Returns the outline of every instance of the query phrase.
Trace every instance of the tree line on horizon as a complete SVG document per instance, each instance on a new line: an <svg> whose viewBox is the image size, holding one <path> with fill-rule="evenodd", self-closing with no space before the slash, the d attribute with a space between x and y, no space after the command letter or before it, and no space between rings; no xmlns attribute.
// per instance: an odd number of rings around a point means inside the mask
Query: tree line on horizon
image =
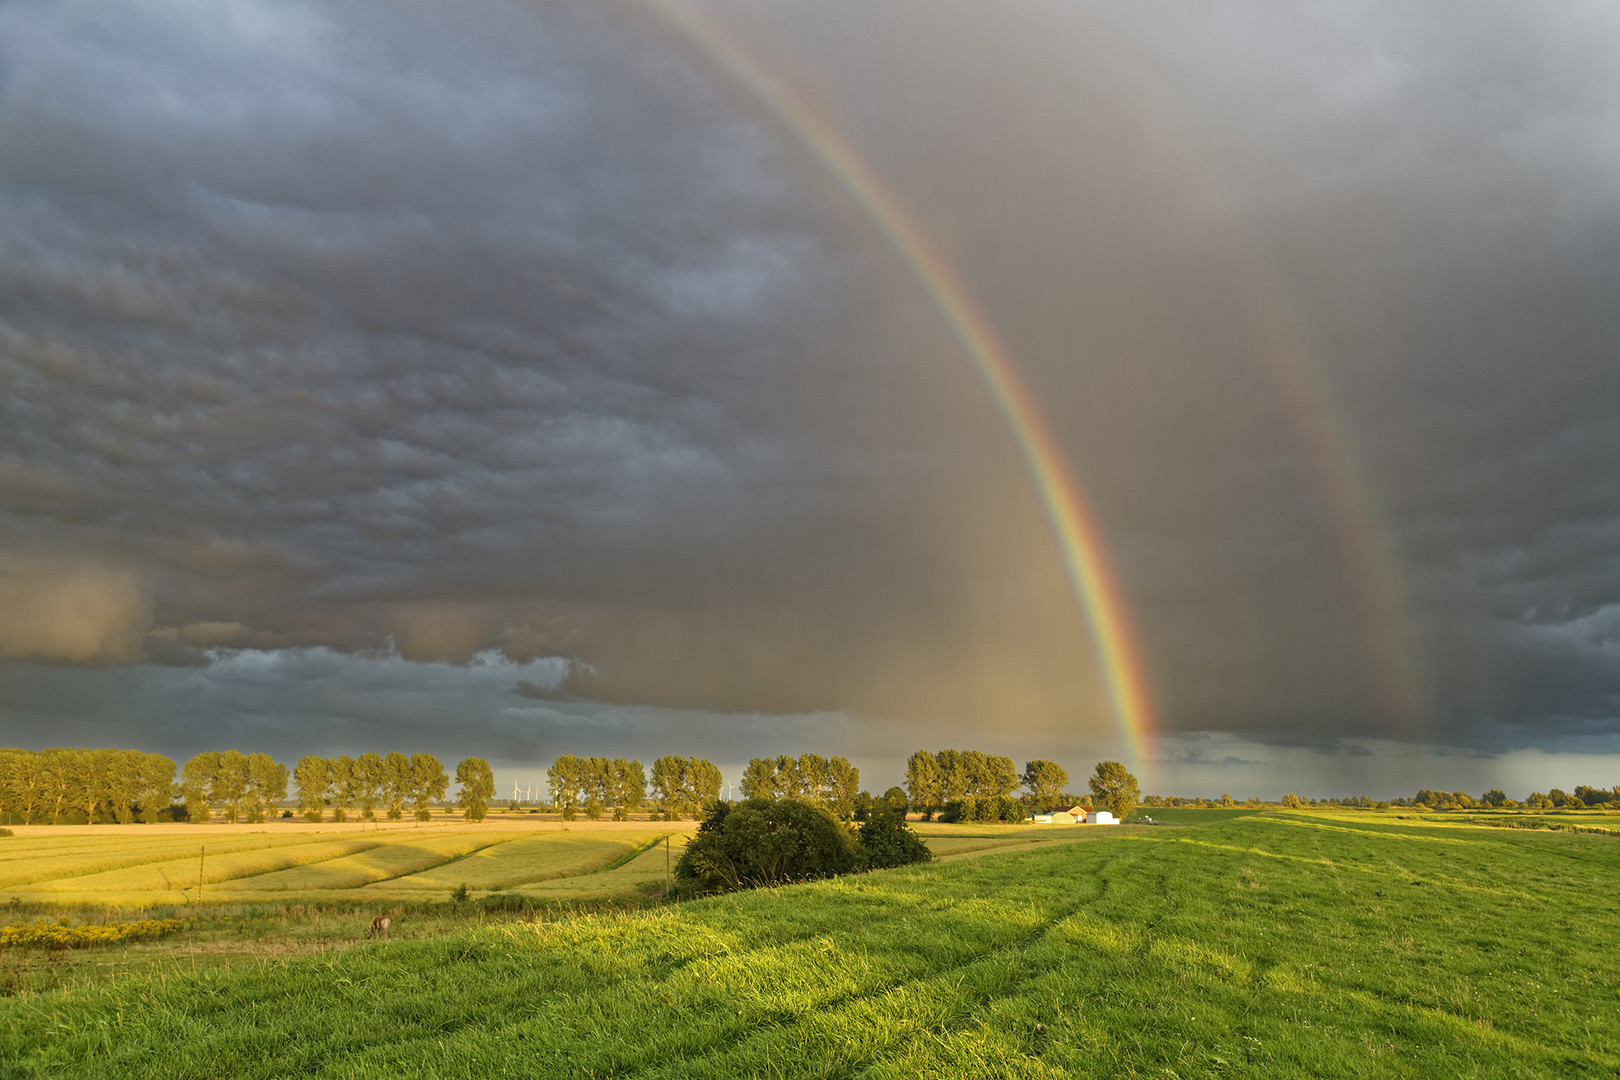
<svg viewBox="0 0 1620 1080"><path fill-rule="evenodd" d="M121 824L158 822L163 814L171 813L176 762L165 755L125 749L51 748L39 751L10 748L0 749L0 821L10 824L62 824L65 815L76 819L81 811L87 824L101 818Z"/></svg>
<svg viewBox="0 0 1620 1080"><path fill-rule="evenodd" d="M861 789L858 769L842 756L827 758L815 753L805 753L798 756L780 755L774 758L754 758L748 763L739 786L746 799L792 799L806 801L823 807L843 821L854 818Z"/></svg>
<svg viewBox="0 0 1620 1080"><path fill-rule="evenodd" d="M646 798L646 777L641 761L596 756L580 757L566 753L557 758L547 772L553 807L567 821L574 821L582 808L589 820L599 820L610 807L614 820L627 820L630 814L639 810Z"/></svg>
<svg viewBox="0 0 1620 1080"><path fill-rule="evenodd" d="M1548 793L1532 792L1524 800L1513 800L1500 789L1493 789L1475 797L1465 792L1421 789L1410 797L1376 800L1367 795L1324 798L1305 797L1289 792L1270 802L1256 795L1240 800L1227 793L1215 798L1150 794L1142 798L1142 805L1150 807L1231 808L1257 808L1276 806L1291 809L1311 807L1336 807L1385 810L1396 808L1431 810L1505 809L1568 810L1614 807L1620 810L1620 785L1607 789L1578 784L1572 794L1554 787Z"/></svg>
<svg viewBox="0 0 1620 1080"><path fill-rule="evenodd" d="M348 822L352 810L359 820L375 820L380 807L388 820L402 820L408 806L418 821L431 820L430 805L444 799L449 782L444 766L434 754L391 752L384 754L369 752L356 756L342 755L331 758L308 754L299 760L292 774L298 789L298 812L311 822L321 822L330 806L332 822Z"/></svg>
<svg viewBox="0 0 1620 1080"><path fill-rule="evenodd" d="M921 813L926 821L938 816L941 821L1011 822L1024 820L1028 814L1083 801L1066 791L1070 779L1067 771L1055 762L1043 759L1028 760L1020 773L1011 757L972 750L947 749L934 752L919 750L908 758L906 770L906 790L911 809ZM1019 799L1011 794L1022 785L1026 793Z"/></svg>
<svg viewBox="0 0 1620 1080"><path fill-rule="evenodd" d="M1571 793L1556 788L1515 801L1496 788L1481 795L1421 789L1414 796L1376 802L1368 796L1307 799L1291 792L1278 801L1139 794L1134 779L1119 762L1101 762L1086 799L1067 792L1068 772L1054 762L1035 758L1019 773L1011 758L969 750L916 751L907 761L906 784L876 796L859 788L859 770L842 757L812 754L751 759L739 786L745 797L794 798L819 804L843 820L866 821L875 811L912 811L945 821L1023 820L1027 813L1090 802L1110 807L1121 820L1139 803L1147 807L1413 807L1439 810L1620 808L1620 789L1577 785ZM287 798L289 770L271 755L230 750L197 753L179 771L167 755L120 748L0 748L0 824L63 824L225 820L259 822ZM297 810L310 820L400 820L409 809L419 821L446 796L450 780L434 754L370 754L302 757L289 776L297 789ZM648 802L648 778L639 760L564 755L548 771L554 808L571 821L582 809L587 816L625 818ZM650 797L659 816L672 820L696 817L721 796L721 770L705 758L664 755L653 762ZM467 758L456 767L457 803L470 821L483 818L494 795L492 770L483 758Z"/></svg>
<svg viewBox="0 0 1620 1080"><path fill-rule="evenodd" d="M614 820L626 820L649 800L649 784L646 770L639 760L560 754L546 773L550 795L549 808L571 822L582 810L590 820L598 820L610 811ZM665 754L654 760L651 772L650 795L656 818L679 820L698 816L706 806L719 801L722 778L720 768L706 758Z"/></svg>

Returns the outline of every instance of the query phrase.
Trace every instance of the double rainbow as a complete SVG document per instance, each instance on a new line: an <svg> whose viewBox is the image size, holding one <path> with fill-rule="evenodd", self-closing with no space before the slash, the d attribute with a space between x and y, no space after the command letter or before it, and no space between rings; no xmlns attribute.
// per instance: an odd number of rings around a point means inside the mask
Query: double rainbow
<svg viewBox="0 0 1620 1080"><path fill-rule="evenodd" d="M952 267L903 205L829 119L808 100L758 66L722 25L679 0L642 0L750 94L790 131L847 193L904 262L956 338L996 404L1032 478L1059 547L1077 604L1090 633L1128 760L1139 772L1146 763L1145 742L1153 733L1152 708L1142 662L1100 538L1082 494L1011 355Z"/></svg>

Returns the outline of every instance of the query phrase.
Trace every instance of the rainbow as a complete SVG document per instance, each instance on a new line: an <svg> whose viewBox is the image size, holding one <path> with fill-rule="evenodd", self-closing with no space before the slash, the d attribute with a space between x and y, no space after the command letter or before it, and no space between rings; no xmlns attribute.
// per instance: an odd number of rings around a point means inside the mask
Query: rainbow
<svg viewBox="0 0 1620 1080"><path fill-rule="evenodd" d="M1309 464L1317 475L1340 558L1348 571L1348 599L1361 627L1363 655L1389 717L1418 732L1432 701L1418 661L1421 652L1407 607L1407 592L1398 545L1333 395L1331 380L1309 326L1295 306L1286 302L1288 286L1250 233L1228 213L1214 213L1211 221L1227 220L1227 269L1241 283L1250 325L1259 333L1256 363L1266 373ZM1156 147L1191 192L1226 210L1226 201L1198 152L1203 135L1179 104L1187 95L1176 93L1173 74L1155 63L1147 51L1136 48L1129 33L1110 23L1098 10L1093 28L1110 35L1111 53L1130 60L1115 65L1114 73L1129 80L1134 107L1147 117L1140 130L1157 134Z"/></svg>
<svg viewBox="0 0 1620 1080"><path fill-rule="evenodd" d="M645 5L696 46L791 131L861 210L904 262L952 332L992 397L1032 478L1062 556L1070 584L1093 643L1129 764L1140 773L1147 764L1146 744L1153 734L1153 713L1144 666L1098 532L1079 487L1028 388L1020 378L1012 356L951 266L893 193L829 119L801 95L759 67L719 23L678 0L642 0Z"/></svg>

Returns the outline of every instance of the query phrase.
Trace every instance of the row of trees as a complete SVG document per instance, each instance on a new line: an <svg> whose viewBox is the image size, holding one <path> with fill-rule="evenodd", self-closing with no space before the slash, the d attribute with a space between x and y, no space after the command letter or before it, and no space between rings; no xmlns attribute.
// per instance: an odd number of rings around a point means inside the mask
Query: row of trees
<svg viewBox="0 0 1620 1080"><path fill-rule="evenodd" d="M627 760L623 758L583 757L566 754L558 757L547 773L554 809L560 812L564 820L575 820L581 808L590 820L599 820L609 807L614 820L627 820L629 815L639 810L646 799L646 779L643 767L639 760Z"/></svg>
<svg viewBox="0 0 1620 1080"><path fill-rule="evenodd" d="M203 823L218 816L228 822L263 822L287 796L289 776L286 766L267 754L228 750L197 753L179 769L168 756L132 750L54 748L41 751L0 748L0 821L7 824L120 823L186 820ZM431 754L369 753L353 757L303 757L293 772L300 810L312 821L321 821L330 806L333 820L374 819L380 809L389 819L401 819L407 806L425 821L431 804L444 798L449 782L441 762ZM482 758L470 758L458 765L459 803L470 818L482 818L494 791L492 771Z"/></svg>
<svg viewBox="0 0 1620 1080"><path fill-rule="evenodd" d="M1436 809L1509 808L1548 809L1578 809L1609 806L1620 803L1620 785L1607 789L1578 785L1572 794L1555 787L1546 793L1532 792L1522 801L1514 801L1499 789L1493 789L1476 798L1464 792L1451 792L1420 789L1410 800L1400 799L1394 800L1395 805L1421 806Z"/></svg>
<svg viewBox="0 0 1620 1080"><path fill-rule="evenodd" d="M673 820L697 816L705 806L718 800L722 783L722 774L718 767L705 758L666 755L655 759L652 768L652 794L666 819Z"/></svg>
<svg viewBox="0 0 1620 1080"><path fill-rule="evenodd" d="M1153 807L1239 807L1256 808L1279 805L1285 808L1334 807L1387 810L1393 807L1448 810L1491 809L1576 809L1620 806L1620 785L1607 789L1578 784L1572 794L1556 788L1547 793L1532 792L1524 800L1514 800L1500 789L1492 789L1477 797L1461 791L1421 789L1413 796L1377 801L1367 795L1324 798L1306 798L1290 792L1272 803L1255 796L1239 801L1227 793L1214 799L1192 796L1147 795L1142 801L1143 805Z"/></svg>
<svg viewBox="0 0 1620 1080"><path fill-rule="evenodd" d="M942 750L935 753L920 749L907 760L906 787L911 808L931 817L938 812L952 820L1011 820L1015 803L1021 812L1047 809L1074 801L1064 793L1069 783L1069 773L1055 762L1039 759L1028 761L1020 773L1011 758L972 750ZM1012 799L1012 792L1021 786L1026 789L1022 801Z"/></svg>
<svg viewBox="0 0 1620 1080"><path fill-rule="evenodd" d="M286 766L264 753L245 754L236 750L202 752L190 758L180 770L179 787L188 820L200 823L210 820L215 810L222 811L227 822L264 822L273 806L287 797L288 773Z"/></svg>
<svg viewBox="0 0 1620 1080"><path fill-rule="evenodd" d="M0 822L20 824L62 824L65 818L76 821L82 815L85 823L156 821L161 813L171 815L176 762L164 755L125 749L52 748L41 751L0 748Z"/></svg>
<svg viewBox="0 0 1620 1080"><path fill-rule="evenodd" d="M228 750L199 753L185 763L176 782L175 762L164 755L131 750L54 748L38 751L0 748L0 824L181 820L262 821L287 794L288 770L268 754ZM969 750L918 751L907 760L906 790L894 786L879 798L859 789L859 771L843 757L825 758L817 754L751 759L739 786L745 798L806 799L844 820L865 821L877 811L915 811L953 821L1021 820L1024 813L1082 801L1067 792L1069 773L1054 762L1036 758L1019 772L1010 758ZM402 819L407 811L427 821L430 806L444 800L450 779L434 754L374 753L300 759L292 774L299 810L308 820ZM610 811L619 821L640 810L648 798L648 779L639 760L562 755L548 771L554 808L570 821L582 810L594 820ZM1323 799L1284 795L1282 806L1571 809L1620 806L1620 789L1578 785L1572 793L1556 788L1515 801L1498 788L1480 795L1421 789L1413 797L1375 803L1368 795ZM692 817L720 797L721 771L708 759L665 754L653 763L650 792L658 811L670 819ZM1089 783L1092 802L1110 809L1122 820L1136 806L1264 806L1263 800L1140 795L1135 778L1119 762L1101 762ZM458 804L470 820L484 817L494 793L492 770L483 758L467 758L457 766ZM1011 796L1022 785L1021 801Z"/></svg>
<svg viewBox="0 0 1620 1080"><path fill-rule="evenodd" d="M331 821L376 820L380 809L389 820L402 820L406 809L412 809L417 820L430 820L430 806L446 797L449 780L442 762L433 754L417 753L408 755L397 751L384 754L369 752L356 756L325 757L306 754L296 765L292 776L298 790L298 810L309 822L320 822L331 807Z"/></svg>
<svg viewBox="0 0 1620 1080"><path fill-rule="evenodd" d="M1000 755L989 755L973 750L942 750L935 753L920 749L907 760L906 786L911 807L930 818L951 803L970 798L977 800L1008 796L1021 784L1020 776L1011 758Z"/></svg>
<svg viewBox="0 0 1620 1080"><path fill-rule="evenodd" d="M854 816L860 791L859 770L841 756L826 758L814 753L807 753L795 758L784 754L775 758L752 758L744 772L740 786L744 797L754 799L784 799L803 800L825 808L839 819L848 820Z"/></svg>

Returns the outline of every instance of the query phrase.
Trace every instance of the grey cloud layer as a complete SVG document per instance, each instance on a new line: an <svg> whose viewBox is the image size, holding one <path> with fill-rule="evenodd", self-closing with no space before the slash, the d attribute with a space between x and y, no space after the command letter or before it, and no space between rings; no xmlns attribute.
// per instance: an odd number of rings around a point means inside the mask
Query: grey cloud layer
<svg viewBox="0 0 1620 1080"><path fill-rule="evenodd" d="M788 132L701 53L638 8L556 3L222 3L14 3L0 10L0 606L0 700L70 676L35 663L136 663L151 680L224 679L237 713L271 723L294 681L224 678L233 648L332 658L342 678L484 685L477 654L564 665L543 681L518 668L478 715L499 731L520 711L627 702L625 739L658 729L657 709L847 715L1105 736L1111 729L1101 683L1027 478L983 390L891 250ZM1620 409L1619 219L1618 26L1606 8L1480 7L1465 27L1439 6L931 5L896 1L709 8L821 101L947 252L1006 337L1091 500L1134 618L1167 730L1232 731L1281 744L1375 735L1483 746L1604 745L1618 737ZM1393 634L1411 654L1419 713L1403 716L1385 661ZM316 708L363 727L411 710L387 694L380 712L328 693Z"/></svg>

